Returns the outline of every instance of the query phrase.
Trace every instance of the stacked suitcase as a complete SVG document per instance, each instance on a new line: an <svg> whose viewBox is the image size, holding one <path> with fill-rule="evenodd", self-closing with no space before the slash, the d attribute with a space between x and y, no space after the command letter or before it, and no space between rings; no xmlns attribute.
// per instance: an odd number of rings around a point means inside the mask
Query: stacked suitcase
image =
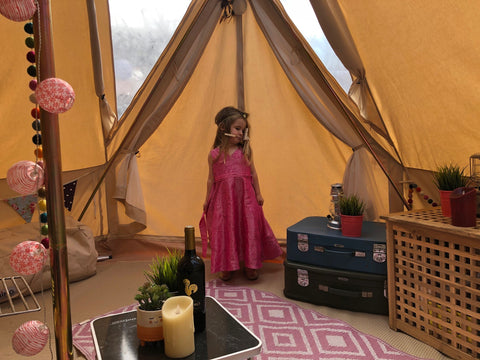
<svg viewBox="0 0 480 360"><path fill-rule="evenodd" d="M291 226L287 230L287 256L284 263L285 271L285 284L284 293L286 297L315 304L363 312L381 314L388 314L387 287L386 245L386 232L384 223L363 221L362 236L357 238L342 236L341 231L327 228L327 217L308 217Z"/></svg>

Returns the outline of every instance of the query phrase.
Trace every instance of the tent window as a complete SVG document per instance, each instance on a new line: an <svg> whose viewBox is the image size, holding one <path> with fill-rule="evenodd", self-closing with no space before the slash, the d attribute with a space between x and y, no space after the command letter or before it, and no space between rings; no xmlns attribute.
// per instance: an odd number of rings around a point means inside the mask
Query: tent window
<svg viewBox="0 0 480 360"><path fill-rule="evenodd" d="M109 2L111 21L116 85L118 117L121 117L167 44L174 32L190 3L190 0L136 0L133 7L131 0L115 0ZM288 14L330 72L347 93L351 83L351 76L336 56L323 33L311 6L309 0L280 0Z"/></svg>
<svg viewBox="0 0 480 360"><path fill-rule="evenodd" d="M109 2L111 23L116 85L118 118L122 115L168 43L188 7L190 0L134 0L114 0Z"/></svg>
<svg viewBox="0 0 480 360"><path fill-rule="evenodd" d="M302 34L327 69L335 78L339 84L347 94L352 82L349 71L345 68L332 49L319 24L309 0L280 0L288 15Z"/></svg>

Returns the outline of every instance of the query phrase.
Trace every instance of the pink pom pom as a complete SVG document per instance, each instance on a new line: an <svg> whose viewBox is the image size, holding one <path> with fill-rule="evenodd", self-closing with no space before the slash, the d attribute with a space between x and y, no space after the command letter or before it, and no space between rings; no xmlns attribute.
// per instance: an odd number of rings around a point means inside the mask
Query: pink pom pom
<svg viewBox="0 0 480 360"><path fill-rule="evenodd" d="M55 114L62 113L70 109L73 105L75 98L75 94L73 89L68 83L61 79L55 78L48 78L39 83L35 91L36 97L39 105L45 110Z"/></svg>
<svg viewBox="0 0 480 360"><path fill-rule="evenodd" d="M0 0L0 13L8 19L19 22L28 20L33 16L36 10L36 6L33 0Z"/></svg>
<svg viewBox="0 0 480 360"><path fill-rule="evenodd" d="M32 356L37 354L44 348L48 341L49 335L49 329L45 324L37 320L32 320L27 322L26 322L16 329L12 338L12 347L17 354L27 356Z"/></svg>
<svg viewBox="0 0 480 360"><path fill-rule="evenodd" d="M35 274L40 271L43 267L47 256L47 251L44 246L40 243L35 241L24 241L17 245L13 250L10 256L10 265L13 270L22 275L31 275Z"/></svg>
<svg viewBox="0 0 480 360"><path fill-rule="evenodd" d="M43 186L44 182L44 172L41 166L31 161L20 161L15 164L8 170L7 175L7 183L11 189L23 195L27 195L36 192L39 188Z"/></svg>

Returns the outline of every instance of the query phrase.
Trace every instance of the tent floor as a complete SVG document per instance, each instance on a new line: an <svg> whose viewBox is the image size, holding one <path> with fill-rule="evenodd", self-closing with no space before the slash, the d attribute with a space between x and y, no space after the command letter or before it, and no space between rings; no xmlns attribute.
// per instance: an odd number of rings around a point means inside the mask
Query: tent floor
<svg viewBox="0 0 480 360"><path fill-rule="evenodd" d="M99 262L97 266L97 274L85 280L70 284L70 301L72 325L134 302L133 298L137 288L144 278L143 271L147 269L152 255L148 260L141 256L137 260L119 256L107 261ZM360 331L376 336L400 350L422 358L444 360L450 359L431 347L403 333L394 331L389 328L387 316L377 315L341 310L287 299L303 307L312 309L333 318L339 319L349 323ZM18 355L13 350L11 344L11 337L16 328L26 321L34 319L48 322L52 334L51 349L55 352L55 342L53 322L51 294L49 290L36 295L42 307L42 311L5 317L0 318L0 351L2 359L18 359ZM261 270L259 279L255 281L250 281L245 278L242 273L236 273L229 283L233 285L250 287L273 293L283 298L284 278L284 271L283 264L279 261L265 263ZM34 359L40 360L52 359L48 344ZM210 264L208 258L206 262L206 275L207 281L216 278L216 274L210 274ZM83 359L80 355L76 353L76 359Z"/></svg>

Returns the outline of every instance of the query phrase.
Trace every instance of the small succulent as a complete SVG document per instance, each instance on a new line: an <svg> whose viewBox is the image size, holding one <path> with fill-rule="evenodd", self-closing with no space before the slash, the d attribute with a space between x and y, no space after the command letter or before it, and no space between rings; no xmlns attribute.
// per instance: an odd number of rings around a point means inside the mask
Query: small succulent
<svg viewBox="0 0 480 360"><path fill-rule="evenodd" d="M340 209L340 213L343 215L355 216L362 215L365 209L365 205L364 201L360 199L357 195L353 195L340 197L339 204Z"/></svg>
<svg viewBox="0 0 480 360"><path fill-rule="evenodd" d="M170 251L168 248L168 255L163 256L157 255L149 266L150 270L144 272L147 279L152 283L159 285L165 284L169 288L172 293L178 291L177 277L177 273L178 263L183 256L181 251L177 249Z"/></svg>
<svg viewBox="0 0 480 360"><path fill-rule="evenodd" d="M161 310L162 307L165 300L170 297L170 292L168 287L164 284L160 285L149 282L145 282L145 283L137 289L139 293L135 295L135 300L138 301L140 309L148 311Z"/></svg>
<svg viewBox="0 0 480 360"><path fill-rule="evenodd" d="M462 169L457 165L452 164L448 165L443 165L438 167L434 174L434 182L438 189L446 191L452 191L460 187L465 187L468 182L468 177L464 175L464 169Z"/></svg>

